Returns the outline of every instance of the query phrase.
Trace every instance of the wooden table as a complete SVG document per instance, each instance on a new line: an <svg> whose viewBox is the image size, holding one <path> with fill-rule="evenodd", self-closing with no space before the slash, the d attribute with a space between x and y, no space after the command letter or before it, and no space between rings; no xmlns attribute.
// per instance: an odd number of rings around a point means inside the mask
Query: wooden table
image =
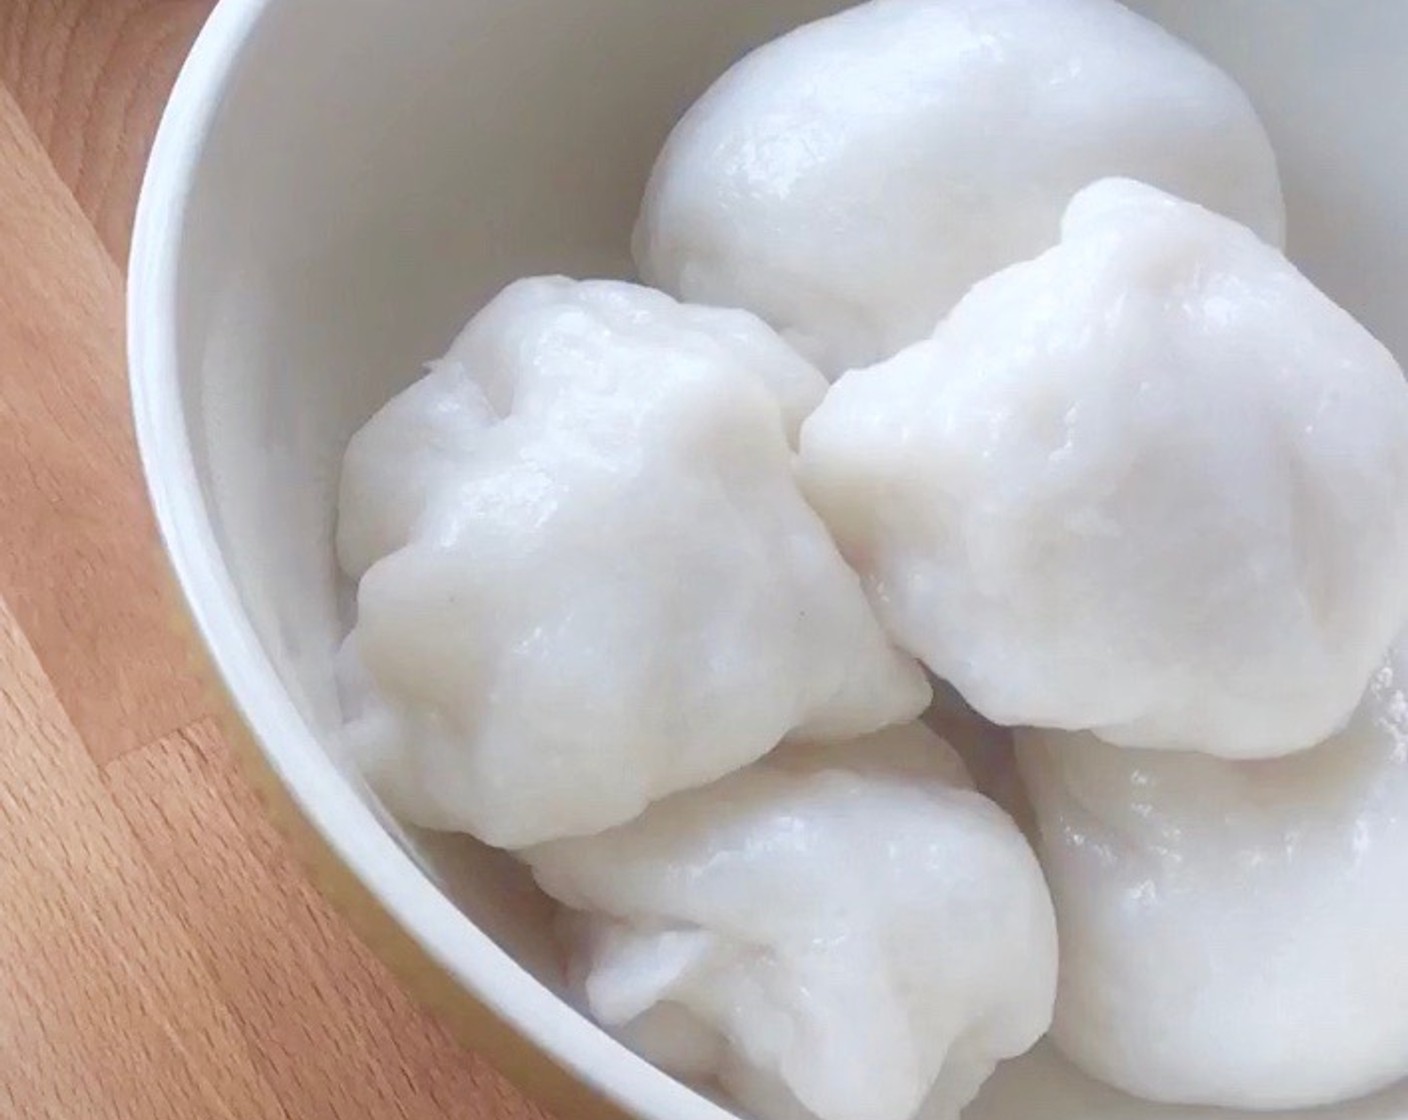
<svg viewBox="0 0 1408 1120"><path fill-rule="evenodd" d="M543 1115L418 1010L306 883L236 774L179 638L131 443L122 344L123 268L140 171L167 90L212 0L0 0L0 1120L356 1120L456 1118L527 1120Z"/></svg>

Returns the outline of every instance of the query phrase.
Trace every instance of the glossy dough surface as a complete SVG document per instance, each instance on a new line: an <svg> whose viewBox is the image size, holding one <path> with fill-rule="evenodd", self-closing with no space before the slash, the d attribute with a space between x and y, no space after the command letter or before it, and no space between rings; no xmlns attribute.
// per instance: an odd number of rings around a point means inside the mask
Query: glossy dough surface
<svg viewBox="0 0 1408 1120"><path fill-rule="evenodd" d="M664 1067L685 1076L718 1076L727 1089L765 1120L907 1120L927 1097L926 1118L953 1120L1000 1060L1027 1050L1048 1026L1055 983L1056 940L1047 888L1027 843L1005 813L973 791L961 763L943 741L917 723L841 747L791 746L716 784L660 802L631 824L596 837L555 842L524 853L545 891L575 910L593 913L574 922L575 970L591 1012Z"/></svg>
<svg viewBox="0 0 1408 1120"><path fill-rule="evenodd" d="M1408 643L1401 643L1377 674L1348 728L1322 745L1289 758L1247 763L1194 754L1157 754L1113 748L1087 735L1027 732L1019 738L1019 757L1040 825L1042 859L1056 900L1062 940L1060 991L1053 1037L1089 1073L1152 1100L1260 1109L1307 1107L1363 1095L1408 1075L1408 720Z"/></svg>
<svg viewBox="0 0 1408 1120"><path fill-rule="evenodd" d="M398 815L417 825L471 833L491 844L513 847L619 825L658 797L713 780L761 756L786 736L846 739L919 714L930 693L919 666L889 646L858 583L796 487L789 437L825 387L821 376L747 313L682 306L663 294L621 283L538 279L515 284L477 316L431 375L394 400L355 437L345 458L338 545L345 570L360 579L357 623L342 657L350 746L375 789Z"/></svg>
<svg viewBox="0 0 1408 1120"><path fill-rule="evenodd" d="M738 62L684 116L658 159L637 227L634 252L644 280L688 300L751 309L775 326L830 377L883 359L927 335L971 285L1003 267L1031 257L1055 244L1062 212L1076 190L1109 175L1141 179L1233 216L1279 245L1285 220L1274 153L1251 104L1233 80L1157 26L1110 0L875 0L789 33Z"/></svg>
<svg viewBox="0 0 1408 1120"><path fill-rule="evenodd" d="M1265 243L1228 220L1138 183L1109 179L1081 191L1066 214L1060 246L977 285L931 338L879 366L843 377L803 427L801 454L803 486L866 583L891 634L995 723L1093 731L1120 746L1197 749L1231 757L1266 757L1308 747L1341 726L1408 615L1408 388L1390 353Z"/></svg>

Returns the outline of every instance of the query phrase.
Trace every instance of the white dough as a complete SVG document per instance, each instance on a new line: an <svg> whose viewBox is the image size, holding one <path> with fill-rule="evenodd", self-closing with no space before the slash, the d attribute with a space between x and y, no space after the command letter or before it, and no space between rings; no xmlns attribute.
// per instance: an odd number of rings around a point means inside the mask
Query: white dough
<svg viewBox="0 0 1408 1120"><path fill-rule="evenodd" d="M828 386L815 369L751 314L679 303L651 289L610 281L576 281L562 277L538 277L512 283L471 319L443 359L430 363L427 374L391 400L354 436L345 454L339 508L337 548L340 564L351 577L360 578L375 561L406 545L434 493L503 417L535 415L613 390L611 379L629 374L644 386L650 371L639 367L651 345L668 350L679 344L681 363L689 350L699 363L725 362L764 383L776 397L789 444L794 445L801 423L820 402ZM552 353L552 348L572 345L572 314L598 316L603 331L624 327L640 336L632 353L638 368L596 370L597 361ZM524 376L535 354L518 349L525 343L539 350L545 365ZM594 341L603 359L610 357L610 341L598 334Z"/></svg>
<svg viewBox="0 0 1408 1120"><path fill-rule="evenodd" d="M1408 390L1390 353L1264 242L1227 219L1138 183L1109 179L1079 192L1065 216L1060 246L977 285L929 340L841 380L802 428L802 480L896 639L995 723L1086 730L1126 746L1197 749L1230 757L1268 757L1311 746L1341 727L1408 614Z"/></svg>
<svg viewBox="0 0 1408 1120"><path fill-rule="evenodd" d="M1279 246L1285 217L1273 150L1250 102L1229 77L1157 26L1110 0L875 0L790 33L754 52L726 73L680 121L659 159L647 190L633 247L644 280L688 300L750 309L769 321L831 376L881 360L925 336L975 281L1054 245L1061 215L1073 193L1100 177L1123 176L1147 181L1235 217Z"/></svg>
<svg viewBox="0 0 1408 1120"><path fill-rule="evenodd" d="M845 739L918 714L931 693L919 667L890 647L849 569L795 486L790 436L826 387L822 377L748 313L689 307L634 285L554 279L515 283L477 317L430 376L393 401L355 437L347 453L340 507L339 552L348 574L360 577L357 621L342 662L350 748L387 807L413 824L471 834L505 848L597 831L629 820L656 798L713 780L760 757L788 735Z"/></svg>
<svg viewBox="0 0 1408 1120"><path fill-rule="evenodd" d="M973 790L960 761L944 741L916 723L838 747L790 746L710 787L663 800L627 826L588 839L560 841L524 852L545 891L576 911L574 970L592 1014L670 1072L697 1078L713 1075L762 1120L907 1120L927 1099L926 1118L953 1120L1000 1060L1026 1051L1047 1030L1055 990L1056 942L1051 903L1034 856L1010 818Z"/></svg>
<svg viewBox="0 0 1408 1120"><path fill-rule="evenodd" d="M1193 753L1155 754L1113 748L1085 734L1020 732L1019 757L1040 824L1042 858L1055 897L1061 936L1061 971L1054 1039L1083 1069L1132 1093L1158 1101L1260 1109L1309 1107L1363 1095L1408 1075L1408 695L1408 643L1399 643L1344 732L1308 752L1271 761L1235 762Z"/></svg>

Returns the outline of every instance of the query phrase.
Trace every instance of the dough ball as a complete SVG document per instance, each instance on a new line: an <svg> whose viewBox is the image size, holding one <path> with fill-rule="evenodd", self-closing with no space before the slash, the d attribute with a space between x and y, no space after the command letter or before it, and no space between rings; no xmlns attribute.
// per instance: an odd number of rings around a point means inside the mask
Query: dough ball
<svg viewBox="0 0 1408 1120"><path fill-rule="evenodd" d="M749 55L724 75L682 119L662 152L648 187L635 238L636 261L646 281L691 301L748 308L774 325L830 377L883 359L925 336L973 284L1004 266L1032 257L1056 243L1061 214L1075 191L1098 179L1117 175L1147 181L1243 221L1274 245L1282 242L1284 213L1274 153L1252 105L1232 79L1162 29L1111 0L875 0L795 31Z"/></svg>
<svg viewBox="0 0 1408 1120"><path fill-rule="evenodd" d="M1399 642L1344 731L1309 751L1282 759L1238 763L1201 754L1135 752L1109 746L1086 734L1019 732L1019 757L1040 824L1042 858L1055 899L1061 936L1061 972L1053 1039L1084 1070L1135 1095L1163 1102L1265 1109L1307 1108L1364 1095L1408 1076L1408 890L1408 643Z"/></svg>
<svg viewBox="0 0 1408 1120"><path fill-rule="evenodd" d="M390 810L414 825L465 832L504 848L593 832L627 821L656 798L713 780L758 758L787 736L841 740L915 717L931 695L920 666L891 647L850 570L795 484L790 436L826 387L822 377L748 313L683 306L659 293L621 283L537 279L516 283L477 317L436 370L374 418L349 448L340 509L343 564L359 580L357 621L342 662L349 748Z"/></svg>
<svg viewBox="0 0 1408 1120"><path fill-rule="evenodd" d="M954 1120L1000 1060L1026 1051L1047 1030L1055 987L1056 938L1049 896L1033 854L1011 819L975 791L952 749L921 725L911 724L839 747L789 746L721 782L662 801L627 826L588 839L559 841L524 852L544 890L582 915L574 923L574 971L591 1013L669 1071L696 1078L711 1074L762 1120L908 1120L923 1103L928 1120Z"/></svg>
<svg viewBox="0 0 1408 1120"><path fill-rule="evenodd" d="M977 285L933 335L880 366L847 374L803 427L802 480L896 639L995 723L1091 731L1122 746L1203 750L1228 757L1267 757L1309 747L1342 726L1408 615L1408 388L1391 354L1275 251L1241 226L1143 184L1108 179L1079 193L1066 214L1060 246Z"/></svg>

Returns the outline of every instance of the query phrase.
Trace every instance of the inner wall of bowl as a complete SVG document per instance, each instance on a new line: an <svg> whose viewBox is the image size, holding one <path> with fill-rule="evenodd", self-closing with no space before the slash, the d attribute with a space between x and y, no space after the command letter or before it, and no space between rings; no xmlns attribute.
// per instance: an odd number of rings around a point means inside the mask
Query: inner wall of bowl
<svg viewBox="0 0 1408 1120"><path fill-rule="evenodd" d="M234 581L273 663L326 750L338 757L340 718L330 665L350 619L350 592L338 576L331 548L337 473L350 433L445 349L468 315L508 281L529 274L629 275L628 236L642 185L657 149L680 112L744 49L838 6L833 0L717 0L671 5L655 0L516 0L512 3L417 0L413 12L384 0L282 0L271 5L240 62L209 140L193 194L182 260L180 323L184 403L197 465ZM385 822L480 926L547 983L559 978L547 907L512 861L468 841L408 832Z"/></svg>
<svg viewBox="0 0 1408 1120"><path fill-rule="evenodd" d="M338 580L330 545L338 464L349 434L445 347L469 314L506 282L528 274L629 275L628 232L653 155L679 113L739 54L788 27L844 6L839 0L419 0L410 7L379 0L282 0L271 5L242 58L211 134L192 197L182 261L180 324L184 407L203 486L232 574L269 655L326 750L337 758L339 717L330 663L348 620L348 593ZM1294 259L1401 355L1408 358L1408 201L1408 145L1399 134L1408 81L1400 56L1408 35L1408 5L1310 0L1146 0L1138 4L1242 79L1267 121L1284 162ZM467 841L409 835L387 823L478 924L548 984L558 979L546 908L510 861ZM987 1120L1189 1117L1202 1114L1149 1108L1091 1087L1039 1054L997 1084L976 1111ZM1363 1120L1404 1114L1378 1101Z"/></svg>

